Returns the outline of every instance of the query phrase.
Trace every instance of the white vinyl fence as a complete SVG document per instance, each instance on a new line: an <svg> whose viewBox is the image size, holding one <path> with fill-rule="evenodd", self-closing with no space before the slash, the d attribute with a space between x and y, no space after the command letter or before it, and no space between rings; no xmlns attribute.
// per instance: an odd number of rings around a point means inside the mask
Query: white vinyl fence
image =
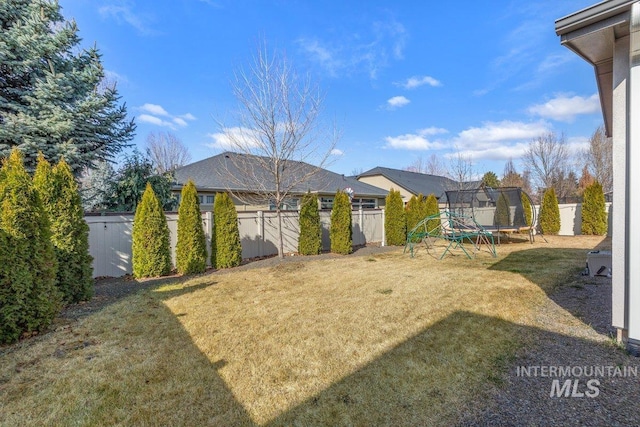
<svg viewBox="0 0 640 427"><path fill-rule="evenodd" d="M89 226L89 249L93 259L93 277L110 276L121 276L132 272L131 258L133 214L110 214L101 216L87 215L85 219ZM244 259L277 254L277 217L275 212L242 212L238 213L239 229L242 247L242 255ZM352 211L353 244L357 246L372 243L384 243L384 209ZM561 227L559 235L581 235L581 204L560 204ZM299 233L298 211L291 211L282 213L282 222L285 253L296 253ZM175 265L175 249L177 237L177 213L168 213L166 216L170 232L172 256ZM322 242L324 251L330 248L329 228L330 224L330 211L320 212L322 228ZM203 226L209 250L213 216L211 212L202 213ZM606 203L607 211L611 219L611 203Z"/></svg>
<svg viewBox="0 0 640 427"><path fill-rule="evenodd" d="M582 213L582 206L579 202L578 204L560 204L559 206L561 227L558 235L567 236L581 235L581 229L582 221L581 217ZM609 225L607 229L611 230L612 205L609 201L605 205L608 216ZM539 211L540 205L535 205L536 213L536 218L539 218Z"/></svg>
<svg viewBox="0 0 640 427"><path fill-rule="evenodd" d="M93 260L93 277L111 276L116 277L132 273L131 259L133 214L88 215L84 217L89 227L89 250ZM278 236L278 220L275 212L238 212L238 219L243 259L252 258L277 254ZM369 243L382 243L384 239L384 209L352 211L353 244L357 246ZM298 211L282 212L282 223L285 254L297 252L297 247L299 232ZM177 238L177 213L166 213L170 234L170 242L173 262L175 266L175 249ZM321 211L322 237L323 249L328 250L330 246L329 232L330 211ZM213 213L204 212L202 218L209 254L213 219Z"/></svg>

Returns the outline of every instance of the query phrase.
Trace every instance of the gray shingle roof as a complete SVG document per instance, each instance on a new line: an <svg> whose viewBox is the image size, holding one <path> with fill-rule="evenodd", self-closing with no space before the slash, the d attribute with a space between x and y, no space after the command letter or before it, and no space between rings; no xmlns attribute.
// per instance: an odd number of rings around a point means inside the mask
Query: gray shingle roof
<svg viewBox="0 0 640 427"><path fill-rule="evenodd" d="M256 176L261 177L261 184L268 190L273 190L275 187L272 176L261 166L267 158L244 154L226 152L215 156L204 159L176 169L174 173L177 188L182 187L189 179L193 180L197 188L202 190L223 191L236 191L253 192L257 190L253 185L254 180L246 180L242 179L248 169ZM294 188L294 193L300 194L309 191L324 194L335 194L336 190L343 190L348 187L353 190L355 197L386 197L388 191L324 169L320 169L312 177ZM295 161L287 161L292 176L290 178L294 181L318 168L307 163Z"/></svg>
<svg viewBox="0 0 640 427"><path fill-rule="evenodd" d="M445 191L458 187L455 181L446 177L439 176L382 167L376 167L359 175L358 177L364 177L381 175L415 195L420 194L426 195L433 194L438 198L444 197Z"/></svg>

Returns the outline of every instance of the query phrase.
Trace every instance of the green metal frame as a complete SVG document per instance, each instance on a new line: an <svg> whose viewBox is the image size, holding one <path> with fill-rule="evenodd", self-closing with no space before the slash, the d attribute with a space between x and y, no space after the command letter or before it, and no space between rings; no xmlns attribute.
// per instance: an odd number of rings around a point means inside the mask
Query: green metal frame
<svg viewBox="0 0 640 427"><path fill-rule="evenodd" d="M434 241L439 238L449 244L438 258L442 260L447 253L453 254L452 250L459 249L471 260L481 249L482 245L486 245L489 252L493 257L497 257L493 234L482 227L471 217L458 214L448 211L441 211L440 213L428 216L419 222L407 235L407 242L404 249L405 254L408 250L413 258L415 246L424 243L428 251L435 248ZM471 253L466 249L465 244L473 244L473 249Z"/></svg>

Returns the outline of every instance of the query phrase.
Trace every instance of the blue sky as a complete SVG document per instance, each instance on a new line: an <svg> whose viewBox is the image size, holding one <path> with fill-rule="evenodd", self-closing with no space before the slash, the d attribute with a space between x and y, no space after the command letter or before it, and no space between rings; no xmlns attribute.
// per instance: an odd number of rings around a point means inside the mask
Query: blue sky
<svg viewBox="0 0 640 427"><path fill-rule="evenodd" d="M117 80L120 95L138 126L135 144L143 149L148 132L171 131L188 147L194 161L220 153L222 149L214 136L220 132L216 121L238 105L231 91L230 81L236 68L248 64L260 39L285 52L299 71L310 72L325 94L324 110L326 115L337 120L342 133L330 170L346 174L379 166L403 169L418 159L438 155L444 164L455 151L471 156L477 174L492 170L501 177L505 162L511 157L520 171L520 156L530 140L544 131L563 132L573 150L581 148L602 121L593 69L575 54L562 46L554 31L554 20L596 3L592 0L510 1L351 1L143 0L59 0L64 18L76 20L84 46L98 45L109 77Z"/></svg>

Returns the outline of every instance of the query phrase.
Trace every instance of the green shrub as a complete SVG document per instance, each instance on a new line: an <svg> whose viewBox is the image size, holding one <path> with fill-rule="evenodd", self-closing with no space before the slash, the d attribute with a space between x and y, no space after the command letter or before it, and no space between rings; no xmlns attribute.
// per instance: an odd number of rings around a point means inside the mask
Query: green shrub
<svg viewBox="0 0 640 427"><path fill-rule="evenodd" d="M57 261L59 266L56 279L56 285L62 294L63 300L67 303L73 303L90 299L93 294L94 281L92 277L92 258L89 254L89 246L88 242L89 228L84 219L84 212L82 206L82 202L75 179L68 164L62 158L53 169L41 153L38 160L33 180L35 187L41 198L44 209L48 213L51 223L52 241Z"/></svg>
<svg viewBox="0 0 640 427"><path fill-rule="evenodd" d="M320 254L322 247L322 232L318 204L318 199L317 195L308 192L302 197L299 215L299 221L300 231L298 243L298 252L302 255L313 255Z"/></svg>
<svg viewBox="0 0 640 427"><path fill-rule="evenodd" d="M212 235L212 255L211 264L216 268L228 268L240 265L242 260L242 248L239 233L237 213L233 201L228 193L220 193L216 195L214 203L214 229Z"/></svg>
<svg viewBox="0 0 640 427"><path fill-rule="evenodd" d="M521 191L520 195L523 208L525 223L528 227L532 225L533 215L532 209L533 209L529 198L526 193L522 192Z"/></svg>
<svg viewBox="0 0 640 427"><path fill-rule="evenodd" d="M15 148L4 162L0 174L0 285L0 342L11 342L17 340L23 332L40 331L49 325L61 307L61 296L55 284L57 268L57 263L52 243L49 219L31 179L24 167L22 154Z"/></svg>
<svg viewBox="0 0 640 427"><path fill-rule="evenodd" d="M494 215L494 225L500 227L511 226L511 218L510 205L509 200L504 192L500 192L500 195L497 201L495 214Z"/></svg>
<svg viewBox="0 0 640 427"><path fill-rule="evenodd" d="M440 213L437 197L433 194L430 194L425 201L425 217L435 215ZM430 233L434 230L440 230L441 221L439 216L428 221L427 229Z"/></svg>
<svg viewBox="0 0 640 427"><path fill-rule="evenodd" d="M181 193L180 205L178 210L177 233L176 256L176 268L179 274L196 274L206 271L207 254L205 234L202 225L202 220L197 190L193 181L189 180L183 187Z"/></svg>
<svg viewBox="0 0 640 427"><path fill-rule="evenodd" d="M544 192L542 203L540 209L540 215L539 222L540 228L543 234L553 235L558 233L560 229L560 215L558 203L554 188L552 187Z"/></svg>
<svg viewBox="0 0 640 427"><path fill-rule="evenodd" d="M584 189L583 195L582 212L582 218L581 233L587 235L602 235L606 234L608 227L605 200L602 186L596 181Z"/></svg>
<svg viewBox="0 0 640 427"><path fill-rule="evenodd" d="M350 198L345 192L338 190L335 196L333 206L331 213L330 238L331 242L331 252L346 255L351 253L353 249L352 238L352 210Z"/></svg>
<svg viewBox="0 0 640 427"><path fill-rule="evenodd" d="M423 197L421 193L419 196L413 195L407 203L405 207L406 231L408 232L415 228L416 225L423 219L421 209Z"/></svg>
<svg viewBox="0 0 640 427"><path fill-rule="evenodd" d="M404 245L406 241L406 224L404 207L400 192L392 189L387 196L385 204L386 208L385 217L385 228L386 244L400 246Z"/></svg>
<svg viewBox="0 0 640 427"><path fill-rule="evenodd" d="M152 188L151 184L147 183L141 202L137 205L134 220L132 238L132 254L133 274L136 278L164 276L171 272L171 256L169 240L169 230L162 207Z"/></svg>

